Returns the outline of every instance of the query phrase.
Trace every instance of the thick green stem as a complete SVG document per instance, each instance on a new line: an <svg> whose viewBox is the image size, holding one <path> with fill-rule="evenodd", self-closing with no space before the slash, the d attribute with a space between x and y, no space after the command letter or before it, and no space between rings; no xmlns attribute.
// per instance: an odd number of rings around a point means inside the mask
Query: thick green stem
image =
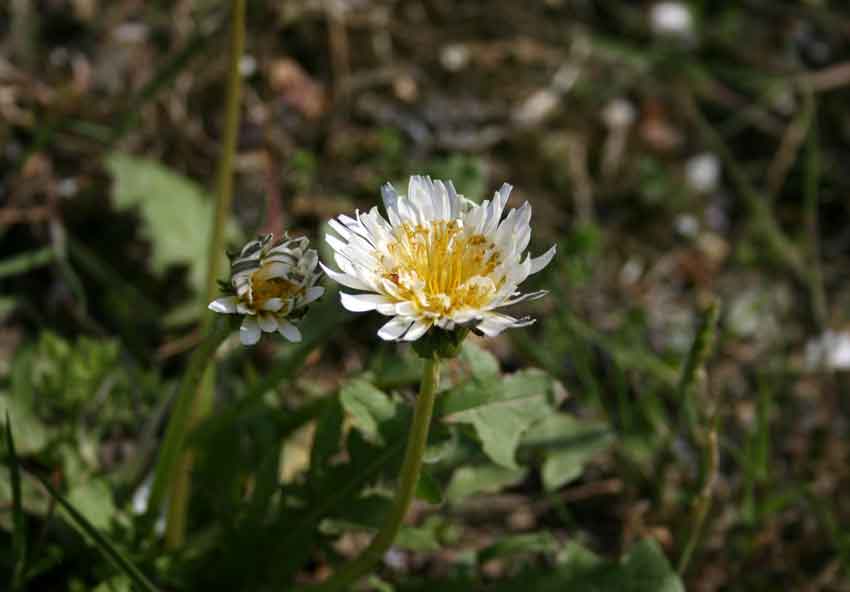
<svg viewBox="0 0 850 592"><path fill-rule="evenodd" d="M434 407L439 376L440 359L435 355L425 361L420 391L416 404L396 494L393 506L382 527L362 554L328 579L319 589L323 592L330 592L349 589L359 578L369 573L380 560L395 540L414 496L421 470L423 456L427 442L430 423Z"/></svg>
<svg viewBox="0 0 850 592"><path fill-rule="evenodd" d="M228 72L225 120L217 178L215 210L208 255L208 270L204 306L216 296L220 262L225 249L225 231L232 201L233 187L233 173L240 118L241 86L240 62L244 50L245 34L245 0L233 0L231 18L231 41ZM193 458L190 452L184 452L179 460L174 472L169 478L170 492L165 541L168 548L178 548L184 542L186 526L188 502L191 492L191 470ZM210 367L192 397L190 411L181 427L188 432L211 411L214 386L214 373ZM202 327L206 328L209 323L209 315L203 315Z"/></svg>

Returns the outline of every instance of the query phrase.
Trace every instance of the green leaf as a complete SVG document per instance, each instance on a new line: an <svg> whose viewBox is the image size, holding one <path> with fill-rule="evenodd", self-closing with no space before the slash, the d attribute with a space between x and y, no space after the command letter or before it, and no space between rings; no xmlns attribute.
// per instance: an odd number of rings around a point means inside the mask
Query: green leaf
<svg viewBox="0 0 850 592"><path fill-rule="evenodd" d="M564 413L557 413L546 417L535 425L527 434L523 440L523 445L543 448L545 459L542 466L542 474L544 486L547 491L555 490L580 476L586 463L597 454L608 447L613 440L613 434L603 422L587 422L578 420L572 416Z"/></svg>
<svg viewBox="0 0 850 592"><path fill-rule="evenodd" d="M381 431L381 425L395 417L397 412L397 405L390 397L363 379L355 379L344 386L340 393L340 401L344 409L351 417L354 425L368 440L380 444L384 442Z"/></svg>
<svg viewBox="0 0 850 592"><path fill-rule="evenodd" d="M68 494L68 501L96 528L102 530L108 529L116 510L109 485L104 480L93 479L72 488Z"/></svg>
<svg viewBox="0 0 850 592"><path fill-rule="evenodd" d="M468 367L472 375L478 378L486 378L498 375L500 371L500 366L498 361L493 354L471 341L467 340L463 344L460 355L461 362Z"/></svg>
<svg viewBox="0 0 850 592"><path fill-rule="evenodd" d="M485 548L479 552L478 559L481 564L494 559L529 553L553 553L557 551L559 544L553 535L547 531L515 535L504 537L496 543Z"/></svg>
<svg viewBox="0 0 850 592"><path fill-rule="evenodd" d="M317 422L310 458L310 481L315 482L326 469L331 457L340 450L343 421L343 410L339 399L335 398L325 405Z"/></svg>
<svg viewBox="0 0 850 592"><path fill-rule="evenodd" d="M39 452L47 445L48 439L47 429L31 410L28 404L29 400L23 400L14 393L6 393L0 392L0 411L5 415L15 417L17 436L17 442L19 454L28 455ZM20 358L16 357L16 363Z"/></svg>
<svg viewBox="0 0 850 592"><path fill-rule="evenodd" d="M462 467L455 471L446 491L446 497L451 503L456 503L472 495L482 493L495 493L506 487L520 483L526 476L527 470L522 468L512 469L494 465L484 465L480 466L468 466Z"/></svg>
<svg viewBox="0 0 850 592"><path fill-rule="evenodd" d="M552 412L552 407L548 396L552 386L552 379L541 371L535 369L518 372L503 379L473 380L447 394L442 400L441 411L448 421L472 424L482 444L484 452L495 462L507 468L516 468L515 452L522 434L530 426Z"/></svg>
<svg viewBox="0 0 850 592"><path fill-rule="evenodd" d="M12 534L12 551L14 559L14 565L10 587L12 591L18 590L24 582L24 576L27 560L27 532L26 521L22 505L22 493L20 469L19 463L16 453L12 430L11 422L8 412L5 416L5 436L7 452L9 459L12 500L13 527Z"/></svg>
<svg viewBox="0 0 850 592"><path fill-rule="evenodd" d="M204 286L212 221L213 203L199 185L159 163L115 152L106 157L106 165L114 180L113 198L117 210L138 209L144 223L144 232L152 247L152 268L157 273L163 273L170 265L188 265L190 284L200 293ZM228 226L228 233L231 238L236 236L235 225ZM222 263L219 269L227 269L225 253L221 253Z"/></svg>
<svg viewBox="0 0 850 592"><path fill-rule="evenodd" d="M431 504L436 505L442 504L444 498L441 489L440 485L430 473L430 472L423 468L420 473L416 489L416 496L420 499L424 500Z"/></svg>
<svg viewBox="0 0 850 592"><path fill-rule="evenodd" d="M140 590L151 592L157 592L157 587L131 562L70 503L45 479L37 474L33 473L51 495L69 516L73 524L88 536L100 552L135 583Z"/></svg>
<svg viewBox="0 0 850 592"><path fill-rule="evenodd" d="M643 541L638 543L618 562L606 561L575 543L567 544L558 566L553 570L529 571L493 587L493 592L513 592L521 587L536 592L561 592L565 590L580 590L584 592L684 592L684 585L654 541Z"/></svg>
<svg viewBox="0 0 850 592"><path fill-rule="evenodd" d="M7 258L0 261L0 279L10 276L26 273L34 269L47 265L53 261L55 257L53 247L44 247L44 248L15 255Z"/></svg>

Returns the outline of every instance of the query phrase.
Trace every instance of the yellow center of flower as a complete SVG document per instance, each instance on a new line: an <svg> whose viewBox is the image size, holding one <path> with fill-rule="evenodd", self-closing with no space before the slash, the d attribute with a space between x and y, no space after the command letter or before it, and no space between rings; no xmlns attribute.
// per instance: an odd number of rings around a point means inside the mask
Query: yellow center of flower
<svg viewBox="0 0 850 592"><path fill-rule="evenodd" d="M284 305L290 299L303 290L298 284L278 275L274 275L270 265L265 265L252 273L250 279L253 297L253 301L252 305L255 310L262 310L267 302L272 299L278 298L284 301Z"/></svg>
<svg viewBox="0 0 850 592"><path fill-rule="evenodd" d="M445 221L433 221L426 225L415 225L405 224L394 231L396 241L388 246L392 260L382 259L385 271L382 276L395 284L402 299L413 303L419 312L442 316L467 308L478 309L486 305L505 280L504 276L497 278L490 277L501 262L501 256L495 244L482 234L466 235L458 220Z"/></svg>

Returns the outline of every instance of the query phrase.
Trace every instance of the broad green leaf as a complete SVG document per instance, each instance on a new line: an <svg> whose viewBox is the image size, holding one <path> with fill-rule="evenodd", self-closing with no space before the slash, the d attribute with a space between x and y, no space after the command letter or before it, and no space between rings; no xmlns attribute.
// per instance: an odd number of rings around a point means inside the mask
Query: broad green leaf
<svg viewBox="0 0 850 592"><path fill-rule="evenodd" d="M448 426L438 422L432 422L429 434L428 443L423 455L423 462L426 464L435 464L445 459L454 453L458 446L458 431L452 426Z"/></svg>
<svg viewBox="0 0 850 592"><path fill-rule="evenodd" d="M188 265L190 283L199 293L204 286L212 221L213 202L199 185L157 162L115 152L106 157L106 166L114 179L113 200L118 210L138 209L144 223L144 232L152 247L152 268L157 273L162 273L169 265ZM219 269L226 269L226 254L221 253L222 261ZM236 236L235 226L231 225L228 229L229 237Z"/></svg>
<svg viewBox="0 0 850 592"><path fill-rule="evenodd" d="M416 489L416 497L434 505L440 505L443 501L443 494L439 483L424 467L420 473Z"/></svg>
<svg viewBox="0 0 850 592"><path fill-rule="evenodd" d="M42 423L32 412L26 402L10 393L0 392L0 413L14 418L17 450L19 454L28 455L39 452L46 446L48 439L48 432Z"/></svg>
<svg viewBox="0 0 850 592"><path fill-rule="evenodd" d="M480 378L485 378L495 376L499 374L500 370L499 362L493 354L468 339L463 344L460 355L461 362L468 367L473 376Z"/></svg>
<svg viewBox="0 0 850 592"><path fill-rule="evenodd" d="M472 495L482 493L495 493L506 487L517 484L525 478L528 470L521 468L512 469L494 465L484 465L480 466L468 466L462 467L455 471L445 493L446 498L452 503L456 503Z"/></svg>
<svg viewBox="0 0 850 592"><path fill-rule="evenodd" d="M553 553L558 550L559 544L553 535L547 531L538 532L507 536L480 551L478 557L480 563L484 563L493 559L528 553Z"/></svg>
<svg viewBox="0 0 850 592"><path fill-rule="evenodd" d="M495 462L507 468L516 468L515 452L522 434L530 426L553 412L549 397L553 380L537 369L518 372L503 379L473 380L445 396L441 409L448 421L472 424L482 444L484 452Z"/></svg>
<svg viewBox="0 0 850 592"><path fill-rule="evenodd" d="M107 530L115 512L115 507L110 487L104 480L92 479L71 489L68 494L68 501L96 528L100 530Z"/></svg>
<svg viewBox="0 0 850 592"><path fill-rule="evenodd" d="M572 416L564 413L556 413L548 416L533 426L522 441L524 445L543 448L544 460L542 467L542 474L544 486L547 491L555 490L580 476L586 463L595 455L609 446L613 439L613 434L603 422L587 422L578 420Z"/></svg>
<svg viewBox="0 0 850 592"><path fill-rule="evenodd" d="M130 579L123 575L119 575L100 583L92 592L133 592L132 583Z"/></svg>
<svg viewBox="0 0 850 592"><path fill-rule="evenodd" d="M12 549L14 560L13 570L10 588L14 591L19 589L24 582L23 577L25 572L27 559L27 526L22 504L22 492L20 467L15 447L10 416L6 412L5 419L5 435L6 451L8 456L12 502L11 506L13 527L12 532Z"/></svg>
<svg viewBox="0 0 850 592"><path fill-rule="evenodd" d="M38 516L44 516L47 512L49 504L49 499L42 488L26 473L21 473L22 507L26 513ZM13 500L12 476L8 467L0 465L0 508L13 506ZM0 511L0 528L11 530L13 517Z"/></svg>
<svg viewBox="0 0 850 592"><path fill-rule="evenodd" d="M377 443L383 443L381 431L381 424L390 420L396 416L397 410L397 405L390 397L363 379L355 379L344 386L340 393L340 401L344 409L351 417L354 425L368 439Z"/></svg>
<svg viewBox="0 0 850 592"><path fill-rule="evenodd" d="M157 589L135 565L131 562L102 534L65 498L45 479L33 472L36 477L65 511L73 524L88 536L102 554L108 558L111 562L134 582L139 590L150 592L157 592Z"/></svg>
<svg viewBox="0 0 850 592"><path fill-rule="evenodd" d="M584 592L684 592L684 585L654 541L643 541L638 543L619 561L605 561L579 545L572 543L567 546L557 567L543 571L529 571L493 587L493 592L512 592L520 588L537 592L561 592L565 590L580 590Z"/></svg>
<svg viewBox="0 0 850 592"><path fill-rule="evenodd" d="M443 544L450 542L458 536L459 532L439 516L429 516L421 526L403 526L400 531L394 543L395 546L413 551L421 552L436 551L440 549Z"/></svg>

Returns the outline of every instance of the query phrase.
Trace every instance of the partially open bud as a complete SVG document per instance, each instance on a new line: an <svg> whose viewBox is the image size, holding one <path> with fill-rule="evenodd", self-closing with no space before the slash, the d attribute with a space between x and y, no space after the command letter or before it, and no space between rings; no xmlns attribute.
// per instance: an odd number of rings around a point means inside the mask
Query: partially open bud
<svg viewBox="0 0 850 592"><path fill-rule="evenodd" d="M291 342L301 341L301 334L294 323L303 316L308 305L323 295L325 288L315 285L322 274L317 271L318 255L314 249L308 249L309 241L304 237L290 239L287 234L281 241L275 241L271 233L246 244L239 253L231 256L231 283L221 286L228 295L211 302L208 309L225 314L239 314L245 316L240 329L240 339L244 345L256 344L263 332L278 332Z"/></svg>

